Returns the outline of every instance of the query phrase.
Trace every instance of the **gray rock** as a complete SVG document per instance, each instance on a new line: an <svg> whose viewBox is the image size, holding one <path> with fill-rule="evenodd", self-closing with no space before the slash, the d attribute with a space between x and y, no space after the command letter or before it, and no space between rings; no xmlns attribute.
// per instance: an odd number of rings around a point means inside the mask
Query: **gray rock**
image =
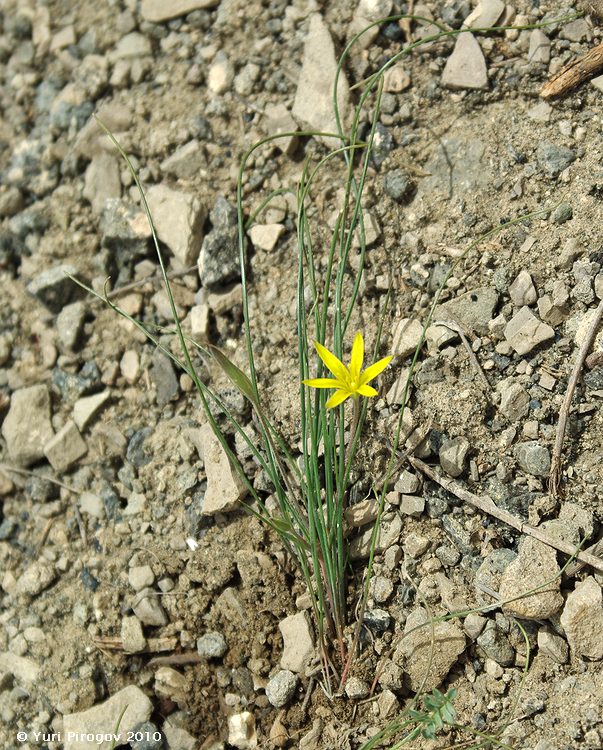
<svg viewBox="0 0 603 750"><path fill-rule="evenodd" d="M494 622L489 621L481 635L475 640L487 657L493 660L502 666L512 666L515 661L515 652L508 639L499 627Z"/></svg>
<svg viewBox="0 0 603 750"><path fill-rule="evenodd" d="M563 605L563 599L560 593L560 578L548 583L559 571L555 550L547 545L531 537L525 537L521 540L518 550L518 555L505 570L502 576L499 589L503 612L522 619L535 620L543 620L548 619L557 613ZM515 598L541 586L537 592L522 598ZM505 604L504 601L516 599Z"/></svg>
<svg viewBox="0 0 603 750"><path fill-rule="evenodd" d="M568 662L569 658L569 647L566 641L560 636L552 632L549 628L543 627L538 632L537 641L539 652L559 664L564 664Z"/></svg>
<svg viewBox="0 0 603 750"><path fill-rule="evenodd" d="M100 222L100 229L102 234L101 243L102 247L110 251L118 270L131 264L135 261L146 256L148 251L149 238L151 237L150 227L146 217L139 207L124 202L118 199L109 199L106 203Z"/></svg>
<svg viewBox="0 0 603 750"><path fill-rule="evenodd" d="M514 454L518 462L521 469L534 476L538 476L545 477L549 475L551 461L549 452L547 448L541 445L536 441L528 441L517 445L514 449Z"/></svg>
<svg viewBox="0 0 603 750"><path fill-rule="evenodd" d="M365 612L363 620L364 624L373 631L378 633L382 633L389 629L391 622L391 617L387 611L379 608L373 608Z"/></svg>
<svg viewBox="0 0 603 750"><path fill-rule="evenodd" d="M15 588L15 593L19 596L25 596L31 598L35 597L52 584L57 578L57 572L54 566L49 562L44 560L40 560L33 563L21 574L17 580Z"/></svg>
<svg viewBox="0 0 603 750"><path fill-rule="evenodd" d="M575 160L577 156L576 152L566 147L560 146L547 141L543 141L539 143L537 150L537 160L539 165L549 177L555 178Z"/></svg>
<svg viewBox="0 0 603 750"><path fill-rule="evenodd" d="M578 657L583 656L596 660L603 660L603 594L600 586L593 577L589 576L584 581L577 583L573 592L568 596L560 619L572 651Z"/></svg>
<svg viewBox="0 0 603 750"><path fill-rule="evenodd" d="M105 207L107 200L121 198L120 162L112 154L100 153L94 157L88 166L85 173L83 196L90 202L93 212L97 215L101 215Z"/></svg>
<svg viewBox="0 0 603 750"><path fill-rule="evenodd" d="M273 677L269 681L266 687L266 695L271 705L277 708L281 708L289 703L294 696L298 683L298 676L289 670L281 670Z"/></svg>
<svg viewBox="0 0 603 750"><path fill-rule="evenodd" d="M385 576L374 576L371 581L370 588L371 594L375 602L379 604L385 603L391 596L393 592L393 584L390 578L386 578Z"/></svg>
<svg viewBox="0 0 603 750"><path fill-rule="evenodd" d="M333 109L333 89L337 67L337 63L334 45L329 31L321 15L315 12L311 17L305 42L303 60L293 107L292 114L304 129L314 130L325 133L337 133L337 125ZM338 79L337 101L342 121L346 121L349 99L349 88L344 73ZM339 145L339 140L331 137L319 137L327 146L332 147Z"/></svg>
<svg viewBox="0 0 603 750"><path fill-rule="evenodd" d="M129 583L136 592L140 591L146 587L152 586L155 580L155 577L151 567L147 564L142 566L134 566L129 569L128 574L128 579Z"/></svg>
<svg viewBox="0 0 603 750"><path fill-rule="evenodd" d="M53 313L59 313L61 309L72 301L77 294L79 288L66 274L77 275L77 270L73 265L66 264L41 272L27 285L27 291L35 297Z"/></svg>
<svg viewBox="0 0 603 750"><path fill-rule="evenodd" d="M362 700L370 695L370 686L365 681L353 676L348 678L345 685L345 692L348 698L352 700Z"/></svg>
<svg viewBox="0 0 603 750"><path fill-rule="evenodd" d="M423 326L419 320L404 318L398 322L394 331L392 348L391 350L394 355L405 358L413 354L422 337L423 331Z"/></svg>
<svg viewBox="0 0 603 750"><path fill-rule="evenodd" d="M490 287L482 287L466 293L455 299L438 306L435 312L435 317L441 320L454 320L467 330L480 334L488 334L488 325L493 317L495 309L498 303L498 293Z"/></svg>
<svg viewBox="0 0 603 750"><path fill-rule="evenodd" d="M203 147L198 140L192 140L179 148L161 163L161 169L165 172L184 180L189 180L201 176L202 171L207 168L207 158Z"/></svg>
<svg viewBox="0 0 603 750"><path fill-rule="evenodd" d="M423 513L425 509L425 498L415 495L402 494L400 498L400 511L403 515L407 515L418 519Z"/></svg>
<svg viewBox="0 0 603 750"><path fill-rule="evenodd" d="M398 203L408 203L414 192L416 185L412 178L405 172L399 169L395 169L386 174L383 181L384 192L391 198Z"/></svg>
<svg viewBox="0 0 603 750"><path fill-rule="evenodd" d="M272 135L290 133L294 133L298 130L298 126L284 102L276 104L267 104L264 110L264 115L263 128L266 133ZM274 146L286 154L291 155L297 146L298 139L293 135L283 136L272 142Z"/></svg>
<svg viewBox="0 0 603 750"><path fill-rule="evenodd" d="M20 466L29 466L44 457L44 447L54 434L51 422L50 394L46 385L36 385L28 388L21 389L14 392L11 397L10 409L2 424L2 434L6 442L8 454L11 460Z"/></svg>
<svg viewBox="0 0 603 750"><path fill-rule="evenodd" d="M448 545L441 545L435 550L435 554L442 563L444 565L448 567L453 567L457 565L461 558L461 553L455 547Z"/></svg>
<svg viewBox="0 0 603 750"><path fill-rule="evenodd" d="M160 602L160 598L154 590L150 588L146 588L138 593L132 607L133 612L143 624L154 626L163 626L167 624L168 618Z"/></svg>
<svg viewBox="0 0 603 750"><path fill-rule="evenodd" d="M417 629L418 626L429 622L429 616L423 607L418 607L408 615L404 630L405 637L399 643L393 657L394 661L406 670L412 690L417 691L423 686L428 691L439 686L465 649L466 639L462 630L453 622L435 622L432 627L428 624Z"/></svg>
<svg viewBox="0 0 603 750"><path fill-rule="evenodd" d="M113 60L127 59L140 57L151 56L152 52L151 42L145 35L138 32L130 32L121 38L118 42L115 49L112 54Z"/></svg>
<svg viewBox="0 0 603 750"><path fill-rule="evenodd" d="M98 735L104 736L110 732L115 732L118 726L120 735L125 736L136 726L149 720L153 707L151 701L140 688L131 685L124 688L102 703L96 705L86 711L63 715L63 722L64 750L90 750L93 746L99 750L110 747L110 742L100 745L95 741L92 745L86 737Z"/></svg>
<svg viewBox="0 0 603 750"><path fill-rule="evenodd" d="M442 74L441 83L445 88L456 89L488 89L488 78L486 62L480 46L474 35L469 33L463 33L458 35L453 51L447 61Z"/></svg>
<svg viewBox="0 0 603 750"><path fill-rule="evenodd" d="M478 600L488 604L492 603L492 599L488 594L484 594L479 586L480 584L496 592L498 592L503 572L507 567L516 557L516 553L512 550L504 548L491 551L485 558L475 573L475 587Z"/></svg>
<svg viewBox="0 0 603 750"><path fill-rule="evenodd" d="M390 153L393 149L395 145L393 137L388 129L381 123L377 123L375 130L371 153L371 162L376 169L379 169Z"/></svg>
<svg viewBox="0 0 603 750"><path fill-rule="evenodd" d="M511 319L506 326L504 333L506 339L515 351L520 355L525 355L540 344L555 337L554 329L542 322L533 314L529 308L524 306Z"/></svg>
<svg viewBox="0 0 603 750"><path fill-rule="evenodd" d="M13 216L22 210L24 203L23 195L19 189L15 187L6 187L0 194L0 218L4 218Z"/></svg>
<svg viewBox="0 0 603 750"><path fill-rule="evenodd" d="M147 721L134 726L132 730L133 736L129 741L131 750L165 750L165 743L163 737L164 735L154 723ZM178 746L177 743L171 744L170 742L170 746L174 747ZM185 750L184 745L181 744L182 750Z"/></svg>
<svg viewBox="0 0 603 750"><path fill-rule="evenodd" d="M528 392L518 383L508 379L499 384L498 389L501 394L501 399L499 409L502 414L511 422L515 422L525 417L528 414L530 398Z"/></svg>
<svg viewBox="0 0 603 750"><path fill-rule="evenodd" d="M170 359L157 348L152 356L152 365L150 369L150 377L156 389L157 403L161 408L179 395L179 382L175 372L174 367Z"/></svg>
<svg viewBox="0 0 603 750"><path fill-rule="evenodd" d="M226 653L227 649L227 645L223 635L216 631L211 631L206 633L197 640L197 650L200 656L205 659L218 659L223 657Z"/></svg>
<svg viewBox="0 0 603 750"><path fill-rule="evenodd" d="M212 228L203 241L198 261L198 271L202 285L210 290L219 288L240 279L240 266L236 209L223 197L219 196L210 215Z"/></svg>
<svg viewBox="0 0 603 750"><path fill-rule="evenodd" d="M74 351L78 348L85 319L86 312L86 308L83 302L74 302L64 307L58 315L56 321L57 334L59 342L63 349L69 352Z"/></svg>
<svg viewBox="0 0 603 750"><path fill-rule="evenodd" d="M279 629L283 638L283 653L279 664L283 670L289 670L296 673L303 673L315 654L315 649L307 612L303 611L293 615L288 616L279 623Z"/></svg>
<svg viewBox="0 0 603 750"><path fill-rule="evenodd" d="M509 288L509 293L512 301L515 306L520 307L527 305L531 305L535 303L537 299L537 293L534 284L530 275L526 270L521 270Z"/></svg>
<svg viewBox="0 0 603 750"><path fill-rule="evenodd" d="M553 285L552 291L549 295L545 295L538 300L538 309L540 316L544 322L552 326L558 325L564 321L569 314L569 294L565 285L562 280L557 280Z"/></svg>
<svg viewBox="0 0 603 750"><path fill-rule="evenodd" d="M140 8L141 15L144 20L153 23L161 23L177 17L186 15L200 9L213 8L219 4L219 0L142 0Z"/></svg>
<svg viewBox="0 0 603 750"><path fill-rule="evenodd" d="M74 465L81 458L87 453L87 446L74 422L70 420L44 445L44 454L55 471L61 473L66 471Z"/></svg>
<svg viewBox="0 0 603 750"><path fill-rule="evenodd" d="M573 215L573 210L572 205L566 202L562 202L555 208L551 215L552 222L559 225L564 223L572 219Z"/></svg>
<svg viewBox="0 0 603 750"><path fill-rule="evenodd" d="M500 0L480 0L477 6L474 10L465 20L464 25L468 28L489 28L495 26L505 10L505 4Z"/></svg>
<svg viewBox="0 0 603 750"><path fill-rule="evenodd" d="M79 430L83 431L87 426L107 403L111 397L110 391L106 390L96 394L78 399L73 406L72 418Z"/></svg>
<svg viewBox="0 0 603 750"><path fill-rule="evenodd" d="M122 647L126 653L138 653L145 650L147 642L144 636L141 624L137 617L131 616L122 618L121 629L121 635Z"/></svg>
<svg viewBox="0 0 603 750"><path fill-rule="evenodd" d="M445 441L440 448L439 455L440 464L443 470L452 477L458 477L464 472L466 458L470 447L469 441L463 436L459 436L449 440Z"/></svg>
<svg viewBox="0 0 603 750"><path fill-rule="evenodd" d="M419 491L421 484L419 477L407 470L403 470L400 474L394 486L394 490L402 494L415 494Z"/></svg>
<svg viewBox="0 0 603 750"><path fill-rule="evenodd" d="M476 613L471 613L464 619L464 629L470 639L474 641L477 639L484 629L488 621L489 620L485 617Z"/></svg>
<svg viewBox="0 0 603 750"><path fill-rule="evenodd" d="M246 488L236 471L231 465L227 454L209 424L205 424L199 431L200 447L207 477L207 489L204 497L202 515L212 515L218 512L224 513L240 508L240 502L246 494Z"/></svg>
<svg viewBox="0 0 603 750"><path fill-rule="evenodd" d="M542 29L533 29L530 34L530 40L528 54L528 61L534 64L540 64L547 65L550 61L550 41Z"/></svg>
<svg viewBox="0 0 603 750"><path fill-rule="evenodd" d="M197 261L203 238L203 225L207 216L205 208L194 194L169 188L165 185L154 185L147 192L147 198L149 206L156 228L159 239L167 245L177 260L186 268Z"/></svg>

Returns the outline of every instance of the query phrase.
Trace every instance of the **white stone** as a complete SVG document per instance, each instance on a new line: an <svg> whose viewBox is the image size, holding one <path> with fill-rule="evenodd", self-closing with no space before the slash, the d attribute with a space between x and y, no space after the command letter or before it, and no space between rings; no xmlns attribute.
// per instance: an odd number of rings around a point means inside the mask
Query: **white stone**
<svg viewBox="0 0 603 750"><path fill-rule="evenodd" d="M311 16L304 49L304 56L292 113L304 129L333 133L337 133L337 125L333 105L332 96L337 67L336 55L331 35L320 14L316 13ZM349 102L349 88L345 75L341 73L338 80L337 100L342 122L346 121ZM339 139L328 137L318 137L328 147L339 146Z"/></svg>
<svg viewBox="0 0 603 750"><path fill-rule="evenodd" d="M220 95L226 93L232 85L234 78L234 68L228 58L224 53L218 53L208 72L207 79L208 88L215 94Z"/></svg>
<svg viewBox="0 0 603 750"><path fill-rule="evenodd" d="M286 228L281 224L272 224L264 225L256 224L250 229L249 234L253 246L257 249L269 252L273 250Z"/></svg>
<svg viewBox="0 0 603 750"><path fill-rule="evenodd" d="M140 361L138 353L134 350L126 350L123 355L120 361L120 371L123 377L131 384L135 383L140 374Z"/></svg>
<svg viewBox="0 0 603 750"><path fill-rule="evenodd" d="M185 180L189 180L204 175L207 164L207 160L203 146L196 140L192 140L179 148L161 163L161 170L169 174L172 174L178 178Z"/></svg>
<svg viewBox="0 0 603 750"><path fill-rule="evenodd" d="M513 304L519 307L526 305L531 305L535 303L537 299L537 292L531 277L529 273L525 270L521 270L509 288L509 293Z"/></svg>
<svg viewBox="0 0 603 750"><path fill-rule="evenodd" d="M488 89L488 79L486 63L480 46L473 34L468 32L459 34L452 53L447 61L442 74L442 85L447 88L454 89Z"/></svg>
<svg viewBox="0 0 603 750"><path fill-rule="evenodd" d="M74 405L72 414L73 420L80 431L84 430L85 428L111 398L110 391L106 390L96 394L78 399Z"/></svg>
<svg viewBox="0 0 603 750"><path fill-rule="evenodd" d="M264 116L263 127L266 133L270 135L293 133L298 130L298 125L284 103L268 104L264 110ZM276 147L280 149L283 153L290 154L293 152L297 144L297 138L293 135L284 135L270 142Z"/></svg>
<svg viewBox="0 0 603 750"><path fill-rule="evenodd" d="M120 39L112 55L113 59L127 59L148 56L152 56L152 49L150 41L145 35L138 32L131 32Z"/></svg>
<svg viewBox="0 0 603 750"><path fill-rule="evenodd" d="M505 11L505 4L500 0L480 0L477 6L465 20L464 26L468 28L490 28L495 26Z"/></svg>
<svg viewBox="0 0 603 750"><path fill-rule="evenodd" d="M111 750L115 743L109 738L99 743L95 735L105 736L119 730L121 737L125 736L138 725L149 720L153 707L150 700L141 689L134 685L129 685L105 701L85 711L71 714L64 714L63 721L64 750Z"/></svg>
<svg viewBox="0 0 603 750"><path fill-rule="evenodd" d="M548 64L550 60L550 40L541 29L533 29L530 34L530 42L528 54L528 61L537 64Z"/></svg>
<svg viewBox="0 0 603 750"><path fill-rule="evenodd" d="M296 673L303 673L313 657L315 651L309 619L305 611L288 616L279 623L279 629L283 638L283 652L280 662L281 668Z"/></svg>
<svg viewBox="0 0 603 750"><path fill-rule="evenodd" d="M154 185L147 192L147 199L159 239L166 244L178 261L185 267L191 266L197 261L203 240L203 225L207 217L207 213L205 208L194 194L169 188L165 185Z"/></svg>
<svg viewBox="0 0 603 750"><path fill-rule="evenodd" d="M194 10L212 8L218 5L220 0L142 0L140 8L141 15L144 20L153 23L158 23L189 14Z"/></svg>
<svg viewBox="0 0 603 750"><path fill-rule="evenodd" d="M240 750L252 750L257 747L257 739L254 716L250 712L246 711L241 713L232 715L228 718L228 744Z"/></svg>
<svg viewBox="0 0 603 750"><path fill-rule="evenodd" d="M554 329L542 322L535 316L527 306L524 306L514 315L505 328L505 338L516 352L521 355L526 354L540 344L555 337Z"/></svg>
<svg viewBox="0 0 603 750"><path fill-rule="evenodd" d="M9 457L15 463L21 466L29 466L44 457L44 447L54 434L50 419L51 415L49 390L45 385L36 385L13 392L9 411L2 425L2 434L6 442Z"/></svg>
<svg viewBox="0 0 603 750"><path fill-rule="evenodd" d="M603 659L603 596L601 588L593 577L589 576L584 581L577 583L573 592L568 596L560 619L572 651L577 656L584 656L591 659L598 660Z"/></svg>
<svg viewBox="0 0 603 750"><path fill-rule="evenodd" d="M423 326L419 320L413 319L405 318L399 321L394 331L393 339L392 354L405 358L414 353L420 341L423 334Z"/></svg>
<svg viewBox="0 0 603 750"><path fill-rule="evenodd" d="M120 166L117 158L110 154L104 153L98 153L92 160L85 171L83 195L90 203L94 214L99 215L105 210L106 201L110 199L119 199L121 195L121 189Z"/></svg>
<svg viewBox="0 0 603 750"><path fill-rule="evenodd" d="M73 421L69 420L46 444L44 448L44 454L55 471L60 473L65 471L72 467L75 463L87 453L87 446L76 425Z"/></svg>
<svg viewBox="0 0 603 750"><path fill-rule="evenodd" d="M225 513L240 508L240 502L246 494L246 488L236 471L231 465L229 458L210 425L206 424L199 429L200 449L204 463L208 486L205 494L202 511L203 515L212 515L219 512Z"/></svg>

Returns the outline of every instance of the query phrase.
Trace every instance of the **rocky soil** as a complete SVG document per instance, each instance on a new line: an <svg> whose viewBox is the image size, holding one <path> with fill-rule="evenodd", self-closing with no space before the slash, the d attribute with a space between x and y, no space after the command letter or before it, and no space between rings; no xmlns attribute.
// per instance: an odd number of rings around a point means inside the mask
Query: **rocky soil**
<svg viewBox="0 0 603 750"><path fill-rule="evenodd" d="M121 142L147 190L184 328L193 338L218 345L245 366L235 204L237 170L243 151L265 135L302 129L334 130L330 96L336 58L354 33L379 17L408 10L396 0L320 3L315 0L113 0L108 3L4 0L1 7L0 222L0 743L3 748L91 749L127 745L134 749L359 748L403 708L417 690L457 688L457 722L502 737L508 746L530 750L603 747L603 567L560 572L568 556L461 500L406 461L387 497L359 655L343 695L328 699L317 681L314 633L302 578L277 538L239 506L244 491L204 416L191 382L127 320L82 291L64 272L76 276L158 331L162 345L176 349L168 328L172 318L137 189L125 164L91 116L95 111ZM603 295L603 167L601 81L594 80L558 102L539 99L541 85L571 59L601 41L599 21L556 2L429 0L413 4L424 24L384 23L352 49L339 92L343 111L358 99L353 85L367 77L406 43L435 33L429 18L456 29L567 19L538 29L459 35L421 46L387 73L364 203L367 238L366 269L352 323L372 346L387 290L394 289L381 348L395 359L377 383L351 491L352 555L350 598L355 602L364 569L372 480L383 475L411 358L437 288L461 253L485 231L534 211L540 214L509 226L468 253L447 281L414 374L403 437L416 456L446 477L563 544L595 543L603 520L602 456L603 336L596 340L580 377L565 439L560 499L549 497L548 482L558 417L576 355ZM264 404L291 446L299 445L295 324L295 200L284 192L260 212L249 232L251 325ZM291 135L261 149L251 159L243 184L248 215L273 190L295 186L306 157L317 159L333 141ZM316 182L310 214L317 251L325 259L341 196L343 164L334 160ZM199 372L254 435L249 407L212 364L198 358ZM257 491L271 492L242 439L232 443ZM429 617L504 602L501 606L409 632ZM464 735L451 733L413 746L448 747Z"/></svg>

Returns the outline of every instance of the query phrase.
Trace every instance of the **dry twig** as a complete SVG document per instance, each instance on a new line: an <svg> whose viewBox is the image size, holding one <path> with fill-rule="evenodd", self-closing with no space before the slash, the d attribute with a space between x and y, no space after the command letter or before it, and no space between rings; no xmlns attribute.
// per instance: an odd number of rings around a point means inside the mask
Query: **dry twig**
<svg viewBox="0 0 603 750"><path fill-rule="evenodd" d="M549 492L555 499L558 495L560 480L563 443L573 395L587 355L603 315L603 299L597 308L592 322L579 349L578 354L567 388L563 404L560 410L555 443L551 463L549 479Z"/></svg>
<svg viewBox="0 0 603 750"><path fill-rule="evenodd" d="M485 513L502 521L523 534L530 536L563 553L575 557L583 563L592 567L598 571L603 573L603 560L585 551L577 551L575 546L548 534L540 528L530 526L503 509L499 508L489 496L478 496L462 487L451 479L442 476L431 467L416 458L409 458L410 463L417 469L455 496Z"/></svg>
<svg viewBox="0 0 603 750"><path fill-rule="evenodd" d="M540 95L544 99L549 99L564 95L582 83L595 76L603 70L603 42L589 51L584 55L573 60L563 68L546 83L541 90Z"/></svg>

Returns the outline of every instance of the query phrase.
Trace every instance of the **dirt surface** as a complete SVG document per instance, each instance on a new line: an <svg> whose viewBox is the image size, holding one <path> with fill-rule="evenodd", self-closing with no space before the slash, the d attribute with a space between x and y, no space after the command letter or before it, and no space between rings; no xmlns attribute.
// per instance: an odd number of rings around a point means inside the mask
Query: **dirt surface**
<svg viewBox="0 0 603 750"><path fill-rule="evenodd" d="M125 729L143 726L131 748L358 748L407 705L426 675L426 690L456 688L457 724L500 735L507 746L533 750L603 747L603 637L602 572L588 567L548 582L530 611L505 607L444 622L431 664L424 635L403 635L428 607L433 617L494 603L502 590L517 595L556 576L567 557L476 510L404 463L388 496L361 649L351 673L358 693L326 697L313 664L301 670L284 705L275 707L265 688L281 671L283 620L307 607L303 579L277 537L242 509L204 515L208 482L199 429L207 421L191 384L132 325L65 278L63 266L98 290L133 285L114 299L132 315L159 329L161 342L175 351L169 310L132 177L90 116L97 110L132 157L144 187L163 185L188 196L184 225L169 203L164 250L184 330L209 339L245 368L239 274L218 263L215 279L195 270L202 235L231 236L220 218L220 195L234 206L238 166L243 151L270 131L269 106L294 107L311 20L319 13L339 54L350 36L355 8L345 3L228 1L157 23L148 20L153 2L5 2L1 5L0 372L0 745L4 748L110 748L94 739L67 740L65 730L111 733L120 715L108 700L130 686L138 687L135 719L127 713ZM364 277L349 331L361 330L372 349L387 292L393 290L379 355L395 354L372 400L350 492L352 504L367 497L386 466L402 400L393 388L410 363L413 337L403 320L425 323L434 294L460 253L489 229L540 210L470 249L447 281L433 319L460 326L472 356L454 329L431 328L412 382L408 420L424 439L415 454L478 496L489 495L502 509L568 543L595 543L603 517L601 493L603 342L595 342L574 396L565 442L560 499L548 495L548 477L559 413L582 336L603 294L601 89L589 83L559 101L543 103L537 94L549 75L602 39L597 20L587 17L532 31L501 31L478 37L489 77L482 89L444 86L454 37L420 47L403 60L400 84L386 83L375 155L368 173L364 209L371 226ZM295 201L286 193L257 215L256 224L282 226L273 247L249 241L249 298L259 383L266 410L295 451L300 442L297 388ZM266 145L251 158L244 182L245 211L249 215L272 190L295 186L305 161L327 153L317 140L300 136L288 151ZM315 181L309 216L323 270L342 195L344 164L334 159ZM350 85L366 78L403 46L406 31L389 22L365 48L353 50L344 72ZM210 362L198 360L200 373L251 432L256 432L247 404ZM560 3L514 3L518 22L534 23L574 12ZM473 7L429 1L414 12L458 27ZM245 444L224 426L249 477L265 498L271 491ZM434 740L416 739L413 747L447 747L472 735L449 731ZM366 560L350 565L349 599L354 612ZM226 645L211 655L196 644L208 632ZM255 727L244 742L233 728L243 715ZM408 8L384 2L384 15ZM101 393L97 408L81 400Z"/></svg>

